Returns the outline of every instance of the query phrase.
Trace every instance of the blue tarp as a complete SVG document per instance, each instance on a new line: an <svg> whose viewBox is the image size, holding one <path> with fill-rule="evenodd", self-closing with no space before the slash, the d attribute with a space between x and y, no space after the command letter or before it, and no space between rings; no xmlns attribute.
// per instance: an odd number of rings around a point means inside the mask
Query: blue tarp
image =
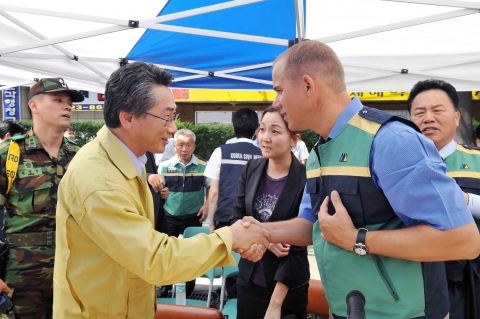
<svg viewBox="0 0 480 319"><path fill-rule="evenodd" d="M128 59L210 72L214 72L247 66L271 62L281 53L286 50L287 46L267 44L164 31L149 29L143 35L128 55ZM162 24L202 29L291 40L295 39L296 33L295 5L293 0L268 0L261 2L166 22ZM233 89L272 90L271 85L214 77L195 79L174 83L171 87L188 88ZM222 3L230 1L214 0L170 0L161 11L158 16L165 15ZM271 66L266 68L250 70L229 74L271 81ZM167 68L177 78L196 74L176 71Z"/></svg>

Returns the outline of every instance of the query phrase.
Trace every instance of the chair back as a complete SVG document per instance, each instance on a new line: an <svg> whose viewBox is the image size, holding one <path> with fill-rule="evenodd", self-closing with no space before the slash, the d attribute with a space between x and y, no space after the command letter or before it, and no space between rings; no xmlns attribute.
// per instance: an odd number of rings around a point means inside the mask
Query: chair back
<svg viewBox="0 0 480 319"><path fill-rule="evenodd" d="M157 304L157 311L154 319L172 318L179 319L189 319L193 318L198 319L223 319L223 315L221 311L217 309L213 308L193 306L189 306L166 304Z"/></svg>
<svg viewBox="0 0 480 319"><path fill-rule="evenodd" d="M184 238L189 238L194 236L198 234L207 234L207 236L210 232L210 229L207 227L189 227L185 229L183 235Z"/></svg>
<svg viewBox="0 0 480 319"><path fill-rule="evenodd" d="M311 314L319 316L329 318L329 307L328 303L326 299L325 292L321 281L314 279L310 279L309 283L308 294L308 298L307 313L311 313Z"/></svg>
<svg viewBox="0 0 480 319"><path fill-rule="evenodd" d="M206 227L198 227L193 226L195 227L189 227L184 230L183 237L185 238L189 238L199 234L210 234L210 228ZM221 268L213 268L208 271L203 275L201 276L209 279L212 281L216 278L220 277L222 272Z"/></svg>
<svg viewBox="0 0 480 319"><path fill-rule="evenodd" d="M236 261L236 265L232 266L227 266L223 267L222 277L225 278L226 278L238 275L238 270L239 272L238 266L241 256L237 253L233 251L232 250L232 254Z"/></svg>

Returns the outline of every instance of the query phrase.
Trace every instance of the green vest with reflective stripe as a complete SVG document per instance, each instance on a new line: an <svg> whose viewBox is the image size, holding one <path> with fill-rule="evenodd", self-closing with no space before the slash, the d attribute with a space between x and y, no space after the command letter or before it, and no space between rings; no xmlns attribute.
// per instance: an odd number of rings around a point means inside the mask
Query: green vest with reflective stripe
<svg viewBox="0 0 480 319"><path fill-rule="evenodd" d="M437 266L371 254L361 257L351 251L347 251L331 244L321 238L318 220L313 227L313 238L315 255L328 302L332 313L336 317L345 317L347 309L345 301L346 295L352 290L359 290L365 295L366 301L365 309L368 319L393 318L436 318L426 316L426 308L425 295L430 295L424 292L431 288L438 293L435 282L439 282L438 274L445 276L444 267L441 263ZM356 114L335 138L313 149L307 161L307 181L306 192L310 194L313 210L317 213L320 204L333 190L337 190L356 227L362 227L372 230L390 230L406 227L394 212L382 191L377 188L373 182L370 170L370 152L375 135L382 125L391 119L381 111L364 108L365 113ZM439 293L437 298L440 304L445 301L446 296ZM423 271L424 265L432 270L428 274ZM334 213L333 205L329 205L330 214ZM370 120L368 116L377 119L380 123ZM440 292L447 287L445 282ZM446 313L447 308L440 310Z"/></svg>
<svg viewBox="0 0 480 319"><path fill-rule="evenodd" d="M447 167L447 175L455 179L457 183L464 192L480 195L480 149L472 147L457 145L456 150L443 161ZM480 230L480 220L474 217L474 220Z"/></svg>
<svg viewBox="0 0 480 319"><path fill-rule="evenodd" d="M183 165L177 161L177 157L175 157L162 163L162 173L165 179L166 185L169 189L169 194L165 201L164 207L167 212L168 213L174 216L184 216L198 213L200 209L205 203L205 187L203 174L206 167L206 162L196 156L197 165L191 163L191 164L185 167L185 172L183 172Z"/></svg>

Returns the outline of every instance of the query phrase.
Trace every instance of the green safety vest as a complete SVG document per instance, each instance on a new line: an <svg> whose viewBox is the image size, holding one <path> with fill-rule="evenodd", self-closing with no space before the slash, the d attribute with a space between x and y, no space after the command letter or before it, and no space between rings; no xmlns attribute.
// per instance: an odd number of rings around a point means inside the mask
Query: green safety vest
<svg viewBox="0 0 480 319"><path fill-rule="evenodd" d="M393 258L372 254L362 257L331 244L321 238L318 220L313 227L314 250L323 285L332 314L345 318L347 309L345 297L352 290L360 290L366 297L366 314L369 319L392 318L427 318L425 295L434 297L433 304L437 307L446 301L446 283L437 287L439 275L445 277L443 262L436 265ZM321 202L333 190L337 190L356 227L362 227L371 230L390 230L406 227L396 215L382 191L375 186L371 177L370 166L370 152L375 135L383 124L393 118L390 114L369 108L365 108L354 116L337 136L329 141L313 149L307 161L307 181L306 192L310 194L313 211L317 213ZM439 289L445 293L434 296ZM442 310L446 314L449 307ZM330 204L331 212L334 207Z"/></svg>
<svg viewBox="0 0 480 319"><path fill-rule="evenodd" d="M166 185L169 189L169 193L164 206L165 210L171 215L179 217L198 213L200 209L205 203L205 194L204 173L207 162L197 157L191 158L196 160L197 165L192 163L185 167L185 173L183 170L184 166L179 162L176 156L162 163L162 173L165 179Z"/></svg>
<svg viewBox="0 0 480 319"><path fill-rule="evenodd" d="M455 179L457 183L464 192L480 195L480 148L458 145L457 146L456 150L443 161L447 167L447 175ZM480 230L480 220L474 217L474 220Z"/></svg>

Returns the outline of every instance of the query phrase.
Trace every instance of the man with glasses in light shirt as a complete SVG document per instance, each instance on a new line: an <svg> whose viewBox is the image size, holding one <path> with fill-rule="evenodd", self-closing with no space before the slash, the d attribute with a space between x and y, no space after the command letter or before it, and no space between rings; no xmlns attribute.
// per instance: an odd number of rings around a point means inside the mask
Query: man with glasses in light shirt
<svg viewBox="0 0 480 319"><path fill-rule="evenodd" d="M245 231L240 222L209 235L202 234L186 239L180 239L155 231L153 202L147 183L145 170L146 152L161 153L176 130L176 106L171 92L168 87L173 78L171 74L150 63L137 62L121 67L112 74L106 85L104 111L105 125L97 134L96 139L84 146L72 162L59 188L58 195L56 241L56 259L54 273L54 318L154 318L156 310L155 285L166 285L191 280L213 268L235 264L231 249L249 249L253 243L262 245L261 251L268 245L269 232L258 227Z"/></svg>

